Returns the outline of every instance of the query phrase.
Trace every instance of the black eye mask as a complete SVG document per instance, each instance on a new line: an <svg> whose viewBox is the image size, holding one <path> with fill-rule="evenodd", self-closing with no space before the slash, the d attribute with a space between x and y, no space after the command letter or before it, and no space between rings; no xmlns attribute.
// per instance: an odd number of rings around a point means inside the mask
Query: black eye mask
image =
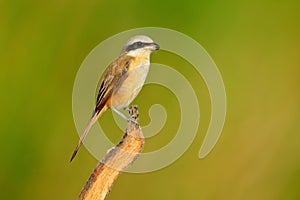
<svg viewBox="0 0 300 200"><path fill-rule="evenodd" d="M141 48L142 48L151 44L151 43L136 42L132 44L127 47L126 50L127 52Z"/></svg>

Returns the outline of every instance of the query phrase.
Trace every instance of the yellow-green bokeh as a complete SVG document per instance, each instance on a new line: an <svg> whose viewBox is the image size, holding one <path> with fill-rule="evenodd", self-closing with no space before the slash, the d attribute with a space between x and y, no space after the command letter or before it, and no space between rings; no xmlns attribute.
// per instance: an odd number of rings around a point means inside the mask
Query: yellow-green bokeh
<svg viewBox="0 0 300 200"><path fill-rule="evenodd" d="M160 61L181 71L198 91L197 96L200 102L201 114L200 130L194 142L185 154L171 166L155 172L144 174L122 174L113 187L108 199L238 199L300 199L300 148L299 141L300 97L299 93L300 79L300 3L296 1L185 1L145 1L130 0L126 1L53 1L49 2L21 1L1 1L0 6L0 89L1 93L0 108L1 113L0 126L0 199L76 199L79 193L97 162L83 147L72 164L68 161L79 137L75 130L72 113L72 92L74 80L81 63L87 55L95 46L108 37L128 29L150 26L170 28L185 33L199 42L209 53L216 63L223 77L227 94L228 102L226 123L219 142L209 156L201 160L198 159L198 152L203 140L210 117L210 101L206 86L200 76L195 76L188 63L182 59L166 52L156 53L152 56L153 61ZM178 115L169 118L168 126L158 135L146 141L145 151L155 150L171 140L174 135L172 122L178 123ZM148 86L135 101L140 104L141 124L149 122L147 111L151 103L150 98L153 91ZM160 96L154 96L162 105L171 102L177 103L170 94L162 88L157 88ZM112 131L117 130L111 122L111 113L107 112L99 122L107 124L106 129ZM122 133L109 136L115 143L121 137Z"/></svg>

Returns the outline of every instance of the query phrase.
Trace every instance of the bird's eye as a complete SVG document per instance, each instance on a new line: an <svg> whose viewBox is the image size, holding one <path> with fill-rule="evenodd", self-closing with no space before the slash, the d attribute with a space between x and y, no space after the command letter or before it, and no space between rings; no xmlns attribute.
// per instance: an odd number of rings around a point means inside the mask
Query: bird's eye
<svg viewBox="0 0 300 200"><path fill-rule="evenodd" d="M138 42L136 43L138 47L142 47L143 43L142 42Z"/></svg>
<svg viewBox="0 0 300 200"><path fill-rule="evenodd" d="M132 50L135 50L141 48L145 46L144 43L139 41L140 42L135 42L127 47L126 50L128 52Z"/></svg>

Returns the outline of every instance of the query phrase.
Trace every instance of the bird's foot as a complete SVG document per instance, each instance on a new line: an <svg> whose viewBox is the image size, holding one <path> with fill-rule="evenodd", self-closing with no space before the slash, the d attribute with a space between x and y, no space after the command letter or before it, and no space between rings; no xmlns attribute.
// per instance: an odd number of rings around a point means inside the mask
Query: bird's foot
<svg viewBox="0 0 300 200"><path fill-rule="evenodd" d="M129 116L128 121L131 121L137 125L138 125L137 119L139 115L138 111L138 107L137 105L133 105L133 106L125 108L125 110L129 112L130 118Z"/></svg>
<svg viewBox="0 0 300 200"><path fill-rule="evenodd" d="M137 125L139 125L136 119L130 116L131 117L127 117L129 118L127 119L129 123L130 121Z"/></svg>

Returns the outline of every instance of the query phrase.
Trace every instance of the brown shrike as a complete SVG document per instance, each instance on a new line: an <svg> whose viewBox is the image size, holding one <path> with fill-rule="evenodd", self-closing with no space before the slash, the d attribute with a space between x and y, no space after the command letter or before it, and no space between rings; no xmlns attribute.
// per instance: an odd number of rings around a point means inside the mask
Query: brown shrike
<svg viewBox="0 0 300 200"><path fill-rule="evenodd" d="M117 59L109 65L102 79L98 93L94 110L91 117L73 153L70 161L73 160L87 135L91 127L103 113L109 109L109 108L127 120L135 120L125 116L119 109L127 109L129 105L136 97L142 88L149 70L150 62L150 56L151 52L159 49L160 48L158 44L154 43L152 39L143 35L139 35L133 37L126 43Z"/></svg>

